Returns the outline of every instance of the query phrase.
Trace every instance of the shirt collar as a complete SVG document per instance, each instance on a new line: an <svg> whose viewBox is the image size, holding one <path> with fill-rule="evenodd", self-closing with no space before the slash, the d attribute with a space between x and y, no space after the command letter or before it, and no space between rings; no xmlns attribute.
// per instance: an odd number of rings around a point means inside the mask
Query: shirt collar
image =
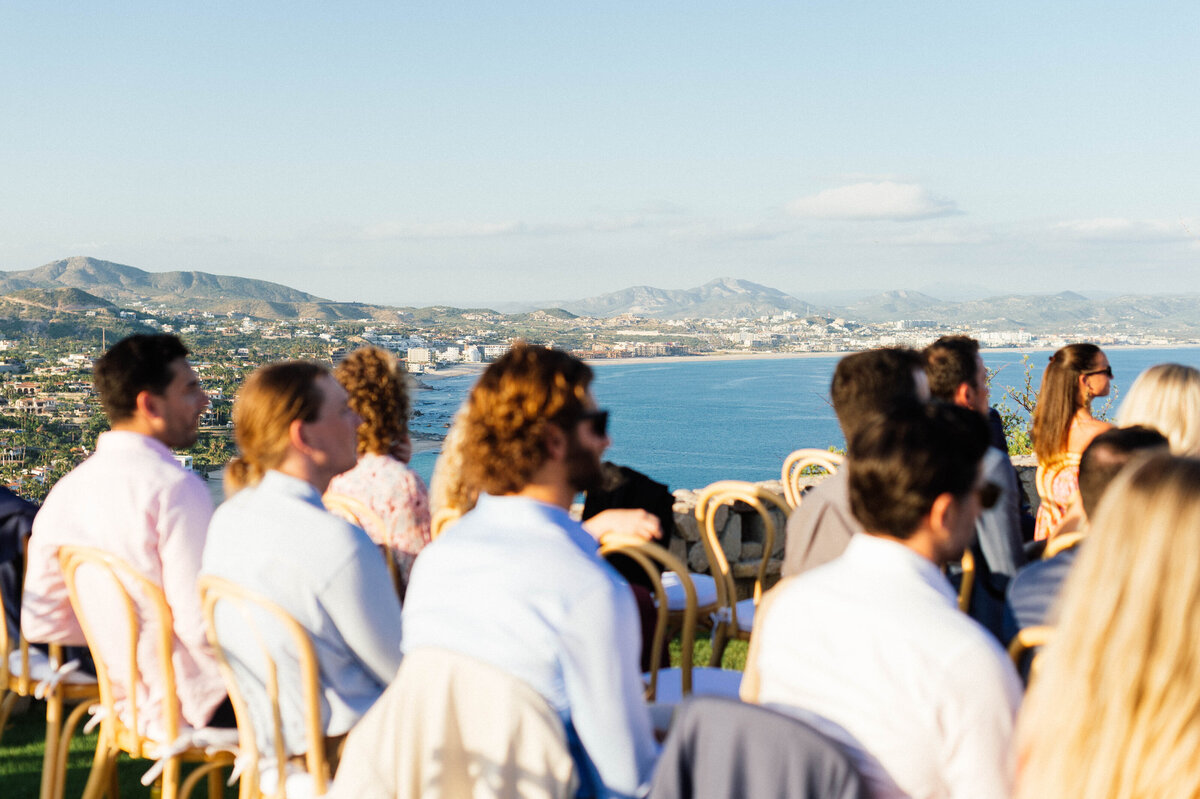
<svg viewBox="0 0 1200 799"><path fill-rule="evenodd" d="M558 506L515 495L496 496L484 493L479 496L476 507L489 513L500 513L512 519L528 518L532 522L549 523L561 529L574 544L586 553L593 554L598 550L599 544L579 523L571 517L568 511Z"/></svg>
<svg viewBox="0 0 1200 799"><path fill-rule="evenodd" d="M323 510L325 509L321 496L311 484L303 480L283 473L277 470L268 470L259 483L259 489L273 493L293 497Z"/></svg>
<svg viewBox="0 0 1200 799"><path fill-rule="evenodd" d="M127 430L109 430L100 434L97 440L96 447L97 452L103 449L107 451L138 448L151 450L162 457L176 463L174 455L166 445L153 437Z"/></svg>
<svg viewBox="0 0 1200 799"><path fill-rule="evenodd" d="M935 590L953 607L957 607L957 595L948 579L935 564L897 541L865 533L860 533L852 536L843 557L851 558L855 567L883 571L903 577L909 576L922 582Z"/></svg>

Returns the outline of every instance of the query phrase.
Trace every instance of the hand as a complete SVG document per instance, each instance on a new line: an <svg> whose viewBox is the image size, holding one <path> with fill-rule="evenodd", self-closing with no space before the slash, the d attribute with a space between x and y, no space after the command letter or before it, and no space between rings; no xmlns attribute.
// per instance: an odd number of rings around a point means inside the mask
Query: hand
<svg viewBox="0 0 1200 799"><path fill-rule="evenodd" d="M389 452L392 457L407 465L410 462L412 454L412 443L410 437L406 431L403 438L394 442Z"/></svg>
<svg viewBox="0 0 1200 799"><path fill-rule="evenodd" d="M608 535L612 534L633 536L643 541L649 541L661 538L662 533L660 521L657 517L641 509L608 509L583 522L584 529L600 543Z"/></svg>

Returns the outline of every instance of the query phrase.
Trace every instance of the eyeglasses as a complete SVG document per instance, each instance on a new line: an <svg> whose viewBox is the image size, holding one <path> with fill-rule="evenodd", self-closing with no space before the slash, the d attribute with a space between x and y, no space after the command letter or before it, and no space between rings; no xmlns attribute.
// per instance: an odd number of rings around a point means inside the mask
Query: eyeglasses
<svg viewBox="0 0 1200 799"><path fill-rule="evenodd" d="M1095 375L1104 375L1110 379L1113 379L1113 371L1111 365L1103 369L1086 371L1082 373L1084 377Z"/></svg>
<svg viewBox="0 0 1200 799"><path fill-rule="evenodd" d="M594 410L582 413L576 420L576 423L587 421L590 425L592 431L597 437L601 438L606 437L609 412L606 410Z"/></svg>
<svg viewBox="0 0 1200 799"><path fill-rule="evenodd" d="M992 508L999 499L1001 491L1001 487L991 482L985 482L984 484L975 489L978 495L982 509L986 510Z"/></svg>

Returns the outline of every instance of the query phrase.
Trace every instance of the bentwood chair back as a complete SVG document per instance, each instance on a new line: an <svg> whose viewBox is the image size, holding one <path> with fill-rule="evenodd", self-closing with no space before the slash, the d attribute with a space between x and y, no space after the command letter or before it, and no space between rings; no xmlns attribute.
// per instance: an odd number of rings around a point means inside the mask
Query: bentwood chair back
<svg viewBox="0 0 1200 799"><path fill-rule="evenodd" d="M365 503L355 497L335 492L328 492L322 496L323 503L329 512L361 528L365 531L374 530L382 532L385 528L382 518ZM379 543L379 550L387 565L390 578L397 595L402 597L404 589L403 576L396 554L386 543Z"/></svg>
<svg viewBox="0 0 1200 799"><path fill-rule="evenodd" d="M714 616L712 657L709 666L719 666L726 646L730 639L749 640L753 625L755 608L762 594L768 565L774 546L776 531L775 523L770 512L772 508L779 510L786 517L790 510L784 499L775 493L752 483L741 481L718 481L701 490L696 500L695 513L712 574L717 583L719 607ZM763 528L762 553L756 568L753 597L739 602L733 570L723 550L716 527L716 517L720 506L743 503L758 514Z"/></svg>
<svg viewBox="0 0 1200 799"><path fill-rule="evenodd" d="M1073 532L1069 533L1064 533L1054 536L1048 540L1042 554L1042 559L1049 559L1060 553L1073 547L1080 543L1084 537L1084 532Z"/></svg>
<svg viewBox="0 0 1200 799"><path fill-rule="evenodd" d="M32 696L45 699L47 716L40 797L44 799L61 799L64 787L67 753L70 741L82 717L99 697L96 680L82 673L64 670L61 646L54 644L48 646L48 656L31 649L22 635L12 636L5 621L8 615L3 595L0 591L0 710L0 740L13 708L20 698ZM64 724L63 713L66 702L76 705ZM17 586L23 583L23 569L17 568Z"/></svg>
<svg viewBox="0 0 1200 799"><path fill-rule="evenodd" d="M182 723L173 662L173 617L162 588L110 553L87 547L63 546L58 552L72 607L94 658L100 695L101 721L95 758L83 799L96 799L108 789L119 752L136 759L160 760L142 781L158 780L162 799L185 798L203 775L209 777L209 797L222 795L220 775L215 769L233 763L234 752L209 745L187 743L201 737ZM146 706L141 674L148 668L160 669L165 696L159 714L151 714ZM93 618L87 596L110 592L124 609L123 617ZM180 785L180 768L183 761L203 763Z"/></svg>
<svg viewBox="0 0 1200 799"><path fill-rule="evenodd" d="M693 665L698 594L683 563L663 547L633 536L609 534L602 539L600 554L604 557L619 555L627 556L643 569L651 583L655 601L656 621L649 660L650 670L643 676L647 683L646 698L648 702L674 706L692 693L736 697L741 683L742 672L713 668L698 668ZM661 668L670 632L678 628L680 632L680 667ZM672 591L660 573L673 575L684 597L682 610L673 610ZM672 616L681 615L681 625L672 624Z"/></svg>
<svg viewBox="0 0 1200 799"><path fill-rule="evenodd" d="M782 481L787 502L793 510L800 504L804 487L802 477L815 469L821 469L831 475L839 469L845 460L842 454L814 448L802 448L794 451L785 458L782 469Z"/></svg>
<svg viewBox="0 0 1200 799"><path fill-rule="evenodd" d="M431 520L431 541L436 539L463 516L463 512L459 509L455 508L441 508L434 513Z"/></svg>
<svg viewBox="0 0 1200 799"><path fill-rule="evenodd" d="M958 608L965 613L969 612L971 599L976 575L976 566L974 554L971 549L965 550L961 559L961 580L958 593Z"/></svg>
<svg viewBox="0 0 1200 799"><path fill-rule="evenodd" d="M1048 643L1053 636L1054 627L1045 625L1037 625L1021 629L1009 644L1008 653L1019 673L1027 677L1027 681L1035 676L1040 656L1039 648Z"/></svg>
<svg viewBox="0 0 1200 799"><path fill-rule="evenodd" d="M202 575L198 581L208 639L217 657L237 719L242 772L243 797L282 799L286 797L289 782L296 784L295 774L289 778L288 766L301 758L290 758L286 747L284 716L280 699L279 663L266 642L269 638L268 626L282 631L298 659L301 683L298 687L305 734L304 768L310 785L303 786L304 794L318 796L325 794L332 776L320 710L321 693L317 658L309 633L279 605L230 581L211 575ZM254 663L263 670L257 677L261 679L269 707L271 729L258 729L254 724L264 722L252 715L246 696L221 642L220 627L231 624L250 631L260 650ZM266 764L259 746L260 741L269 741L272 749ZM263 781L264 764L269 765L270 777ZM248 657L242 657L243 665L249 665Z"/></svg>

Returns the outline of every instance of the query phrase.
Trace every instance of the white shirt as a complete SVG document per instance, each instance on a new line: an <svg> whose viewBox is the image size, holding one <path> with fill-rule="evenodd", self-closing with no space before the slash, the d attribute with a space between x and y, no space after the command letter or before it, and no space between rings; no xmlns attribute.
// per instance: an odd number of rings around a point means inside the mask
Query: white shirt
<svg viewBox="0 0 1200 799"><path fill-rule="evenodd" d="M1012 788L1011 737L1021 694L1020 682L1004 651L984 629L957 609L954 590L933 563L894 541L866 534L854 536L842 557L801 576L785 586L762 622L759 645L760 703L804 719L845 746L872 787L872 796L941 799L983 799L1009 797Z"/></svg>

